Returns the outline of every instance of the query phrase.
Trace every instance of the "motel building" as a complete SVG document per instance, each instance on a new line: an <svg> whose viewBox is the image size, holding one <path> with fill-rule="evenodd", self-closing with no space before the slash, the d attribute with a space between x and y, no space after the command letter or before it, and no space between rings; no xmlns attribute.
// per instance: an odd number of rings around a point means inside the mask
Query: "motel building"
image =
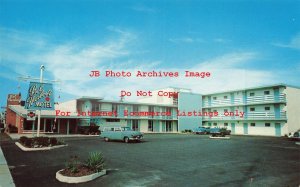
<svg viewBox="0 0 300 187"><path fill-rule="evenodd" d="M152 91L152 96L141 97L137 102L117 101L111 101L96 97L83 97L60 103L55 105L55 110L41 111L41 121L40 125L41 133L48 133L71 134L78 133L80 128L89 126L94 123L101 128L109 126L127 126L145 133L176 133L202 126L209 127L225 127L233 132L231 134L246 135L283 136L300 129L300 88L281 84L258 87L208 94L204 95L193 93L190 89L174 88L173 87ZM37 120L28 122L27 117L28 111L25 109L21 100L21 95L9 94L7 102L6 126L10 124L17 127L17 133L32 133L36 131L37 127ZM170 93L178 93L168 97L158 95L163 92Z"/></svg>

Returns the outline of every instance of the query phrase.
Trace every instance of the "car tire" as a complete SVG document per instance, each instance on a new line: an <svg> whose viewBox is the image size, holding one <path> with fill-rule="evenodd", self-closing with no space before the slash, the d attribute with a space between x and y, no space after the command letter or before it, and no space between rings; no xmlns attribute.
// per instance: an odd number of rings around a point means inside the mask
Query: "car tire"
<svg viewBox="0 0 300 187"><path fill-rule="evenodd" d="M124 141L125 143L129 143L129 138L128 137L124 137Z"/></svg>
<svg viewBox="0 0 300 187"><path fill-rule="evenodd" d="M104 136L104 141L107 142L109 141L109 138L105 137Z"/></svg>

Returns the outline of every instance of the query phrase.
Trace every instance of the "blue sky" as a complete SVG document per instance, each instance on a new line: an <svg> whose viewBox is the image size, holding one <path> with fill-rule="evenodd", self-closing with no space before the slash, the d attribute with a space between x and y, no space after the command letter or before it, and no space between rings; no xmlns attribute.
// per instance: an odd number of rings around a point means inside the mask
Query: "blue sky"
<svg viewBox="0 0 300 187"><path fill-rule="evenodd" d="M0 101L1 106L5 106L7 94L21 92L26 97L29 82L18 82L16 77L23 76L39 77L39 68L41 64L46 65L45 79L59 79L62 83L55 85L56 101L63 101L82 96L98 96L117 100L121 89L134 92L138 90L151 90L170 86L177 87L191 88L195 92L205 93L278 83L283 83L300 86L300 1L257 1L241 1L237 0L221 1L195 1L168 1L164 0L148 1L91 1L60 1L0 0L0 80L1 84ZM176 78L109 78L105 77L91 78L87 75L92 70L104 71L108 69L129 71L133 73L137 70L150 71L182 71L187 70L212 72L212 77L205 79L180 77ZM126 99L131 100L137 99L132 97Z"/></svg>

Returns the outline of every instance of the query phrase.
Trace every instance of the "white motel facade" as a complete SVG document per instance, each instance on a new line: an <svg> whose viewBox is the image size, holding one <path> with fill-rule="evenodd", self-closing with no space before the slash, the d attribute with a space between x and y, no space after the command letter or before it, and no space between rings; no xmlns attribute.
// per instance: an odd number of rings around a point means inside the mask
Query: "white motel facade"
<svg viewBox="0 0 300 187"><path fill-rule="evenodd" d="M78 128L82 126L88 126L93 123L101 128L108 126L129 126L134 130L138 130L145 133L176 133L202 126L209 127L224 127L231 130L232 134L245 135L282 136L300 129L300 88L283 84L265 86L207 94L197 94L188 89L176 88L169 88L153 91L153 96L149 97L143 97L136 102L118 101L111 101L95 97L83 97L60 103L55 106L56 111L42 111L41 132L45 132L65 133L63 134L76 133ZM7 107L9 112L7 115L16 116L15 124L11 116L9 123L18 127L18 132L22 133L36 130L36 122L26 121L27 110L22 106L14 104L10 106L9 102ZM179 94L172 97L164 97L156 95L160 91L175 93Z"/></svg>

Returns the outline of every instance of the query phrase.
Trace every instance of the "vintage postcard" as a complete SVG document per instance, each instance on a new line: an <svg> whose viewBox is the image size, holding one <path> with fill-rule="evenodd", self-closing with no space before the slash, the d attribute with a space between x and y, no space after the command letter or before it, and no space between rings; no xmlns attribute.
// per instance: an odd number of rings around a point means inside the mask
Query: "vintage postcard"
<svg viewBox="0 0 300 187"><path fill-rule="evenodd" d="M64 186L147 187L153 186L188 187L230 187L250 186L295 187L300 186L300 1L292 0L149 0L0 0L0 103L1 107L0 114L0 187L16 187Z"/></svg>

